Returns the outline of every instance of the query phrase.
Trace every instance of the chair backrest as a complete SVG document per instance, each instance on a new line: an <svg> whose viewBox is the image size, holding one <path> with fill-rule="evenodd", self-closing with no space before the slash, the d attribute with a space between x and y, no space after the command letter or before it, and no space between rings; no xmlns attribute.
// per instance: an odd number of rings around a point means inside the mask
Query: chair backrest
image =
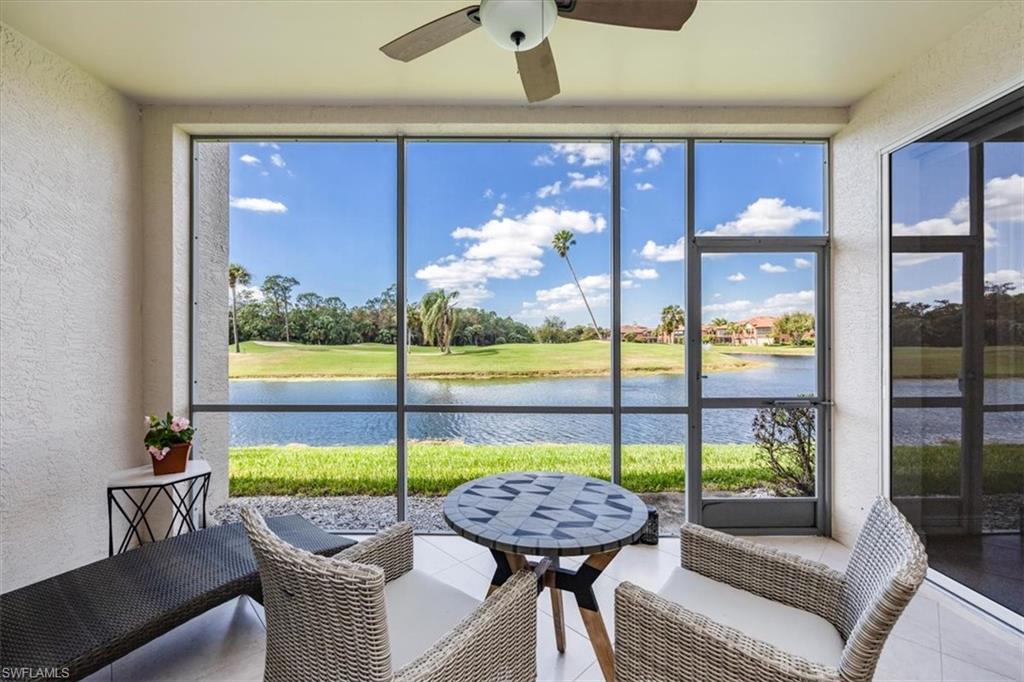
<svg viewBox="0 0 1024 682"><path fill-rule="evenodd" d="M851 680L871 680L885 640L897 620L924 580L927 570L927 557L920 539L909 523L890 501L880 498L873 505L851 555L840 597L838 629L847 641L840 667L843 678Z"/></svg>
<svg viewBox="0 0 1024 682"><path fill-rule="evenodd" d="M384 594L385 576L382 568L312 554L288 544L271 531L260 514L252 508L243 508L241 514L260 571L266 614L267 639L265 680L350 680L354 682L375 682L393 679L386 619Z"/></svg>

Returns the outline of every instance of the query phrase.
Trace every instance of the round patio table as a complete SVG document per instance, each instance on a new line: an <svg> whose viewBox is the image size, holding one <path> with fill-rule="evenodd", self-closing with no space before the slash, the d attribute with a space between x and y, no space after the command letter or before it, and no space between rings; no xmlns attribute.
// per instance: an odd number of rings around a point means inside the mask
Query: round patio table
<svg viewBox="0 0 1024 682"><path fill-rule="evenodd" d="M626 489L603 480L570 474L542 472L514 472L476 479L454 489L444 501L443 510L446 523L459 535L489 548L496 562L496 569L487 594L493 592L518 570L528 566L536 568L536 563L528 560L527 555L550 557L551 563L543 577L543 584L550 589L557 648L562 653L565 649L562 591L573 593L605 679L612 680L614 669L612 648L592 586L621 548L639 539L647 519L647 507L639 497ZM576 571L559 567L559 556L590 555Z"/></svg>

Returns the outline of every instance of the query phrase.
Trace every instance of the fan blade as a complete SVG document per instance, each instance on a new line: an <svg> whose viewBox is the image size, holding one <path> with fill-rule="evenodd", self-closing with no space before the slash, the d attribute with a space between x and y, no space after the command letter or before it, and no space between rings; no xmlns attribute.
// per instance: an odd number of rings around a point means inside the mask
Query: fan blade
<svg viewBox="0 0 1024 682"><path fill-rule="evenodd" d="M523 52L516 52L516 59L522 82L528 101L532 103L544 100L559 94L560 90L557 71L549 41L545 39L542 43L530 50Z"/></svg>
<svg viewBox="0 0 1024 682"><path fill-rule="evenodd" d="M448 43L466 34L479 27L480 23L477 17L479 6L474 4L420 26L379 48L384 54L399 61L408 62Z"/></svg>
<svg viewBox="0 0 1024 682"><path fill-rule="evenodd" d="M560 16L571 19L636 28L679 31L697 7L697 0L562 0L558 3Z"/></svg>

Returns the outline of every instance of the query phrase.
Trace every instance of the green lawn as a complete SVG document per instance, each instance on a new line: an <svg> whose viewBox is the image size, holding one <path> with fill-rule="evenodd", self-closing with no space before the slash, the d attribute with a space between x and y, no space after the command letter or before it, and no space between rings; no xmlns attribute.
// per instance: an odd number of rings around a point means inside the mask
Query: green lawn
<svg viewBox="0 0 1024 682"><path fill-rule="evenodd" d="M507 344L484 347L456 347L451 355L442 355L436 348L411 347L407 366L409 376L424 378L455 378L478 379L504 377L596 376L609 374L611 345L606 341L585 341L565 344ZM229 352L229 377L234 378L361 378L395 376L395 346L379 344L362 344L339 346L322 346L249 341L242 344L243 353ZM623 371L628 374L683 372L684 347L680 345L622 343ZM746 369L758 365L757 361L714 349L705 350L704 371L714 372Z"/></svg>
<svg viewBox="0 0 1024 682"><path fill-rule="evenodd" d="M394 494L395 484L396 451L394 446L361 446L315 447L297 446L231 447L229 463L230 494L235 495L308 495ZM410 442L408 449L408 487L411 494L442 495L464 482L500 471L533 470L561 471L603 478L610 478L610 446L592 444L469 445L453 442ZM682 446L662 445L625 445L623 449L623 483L631 489L651 492L684 489L683 463L685 454ZM705 487L722 490L740 490L761 485L772 477L767 468L756 462L752 446L717 445L707 447L704 481Z"/></svg>
<svg viewBox="0 0 1024 682"><path fill-rule="evenodd" d="M394 495L396 456L394 445L322 447L292 446L231 447L229 463L230 494L238 496L261 495ZM605 478L610 477L610 449L607 445L583 444L470 445L456 442L410 442L408 454L408 485L410 494L442 495L463 482L500 471L533 470L554 470ZM959 483L959 450L956 446L939 445L922 447L897 447L894 456L893 486L897 494L956 494ZM624 445L623 450L623 485L640 493L684 490L684 447L676 445ZM705 448L703 478L706 490L739 491L766 485L774 477L758 458L753 445L709 445ZM1024 489L1021 463L1024 458L1024 444L986 446L984 484L985 493L1013 493Z"/></svg>
<svg viewBox="0 0 1024 682"><path fill-rule="evenodd" d="M955 378L960 375L961 367L962 349L954 347L896 347L893 351L893 377L898 378ZM985 348L984 357L986 378L1003 378L1024 376L1024 346L991 346Z"/></svg>
<svg viewBox="0 0 1024 682"><path fill-rule="evenodd" d="M892 487L895 494L903 496L930 495L954 495L960 492L960 448L959 443L927 446L898 446L893 449ZM1024 490L1024 444L988 444L984 446L983 475L983 490L986 494L1009 493L1019 493Z"/></svg>

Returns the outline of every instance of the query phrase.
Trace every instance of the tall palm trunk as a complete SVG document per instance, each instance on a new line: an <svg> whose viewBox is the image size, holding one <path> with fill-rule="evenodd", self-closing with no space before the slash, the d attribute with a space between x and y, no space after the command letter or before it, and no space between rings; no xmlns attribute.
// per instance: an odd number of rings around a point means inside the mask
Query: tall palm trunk
<svg viewBox="0 0 1024 682"><path fill-rule="evenodd" d="M240 353L240 345L238 332L237 315L237 299L236 288L233 284L231 288L232 296L232 320L233 334L236 353Z"/></svg>
<svg viewBox="0 0 1024 682"><path fill-rule="evenodd" d="M592 321L593 326L597 334L599 339L603 338L602 333L597 323L594 315L580 284L574 269L568 256L566 253L565 258L575 283L581 294L583 301Z"/></svg>
<svg viewBox="0 0 1024 682"><path fill-rule="evenodd" d="M288 304L286 300L283 305L284 317L284 325L285 339L286 343L290 343L289 317L288 312Z"/></svg>

